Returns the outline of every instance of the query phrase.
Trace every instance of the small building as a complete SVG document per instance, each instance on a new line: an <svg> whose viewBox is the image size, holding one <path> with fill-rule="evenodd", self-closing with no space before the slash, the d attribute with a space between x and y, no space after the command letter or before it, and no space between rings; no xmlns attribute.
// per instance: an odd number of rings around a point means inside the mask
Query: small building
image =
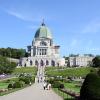
<svg viewBox="0 0 100 100"><path fill-rule="evenodd" d="M84 66L82 67L86 66L90 66L92 63L92 61L94 57L92 56L76 56L74 57L69 57L69 65L75 67L81 67Z"/></svg>

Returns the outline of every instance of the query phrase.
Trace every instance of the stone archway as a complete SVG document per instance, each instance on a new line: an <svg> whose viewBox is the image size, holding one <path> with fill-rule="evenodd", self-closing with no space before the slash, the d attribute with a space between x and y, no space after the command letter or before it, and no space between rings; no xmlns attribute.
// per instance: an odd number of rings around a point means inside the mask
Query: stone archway
<svg viewBox="0 0 100 100"><path fill-rule="evenodd" d="M51 66L55 66L55 61L53 59L51 62Z"/></svg>
<svg viewBox="0 0 100 100"><path fill-rule="evenodd" d="M25 62L24 67L26 67L26 63Z"/></svg>
<svg viewBox="0 0 100 100"><path fill-rule="evenodd" d="M49 61L47 59L46 61L46 65L49 65Z"/></svg>
<svg viewBox="0 0 100 100"><path fill-rule="evenodd" d="M30 60L30 64L32 67L33 64L32 60Z"/></svg>
<svg viewBox="0 0 100 100"><path fill-rule="evenodd" d="M42 59L40 62L40 66L44 66L44 63Z"/></svg>
<svg viewBox="0 0 100 100"><path fill-rule="evenodd" d="M38 67L38 63L39 64L37 60L35 62L36 67L37 65Z"/></svg>

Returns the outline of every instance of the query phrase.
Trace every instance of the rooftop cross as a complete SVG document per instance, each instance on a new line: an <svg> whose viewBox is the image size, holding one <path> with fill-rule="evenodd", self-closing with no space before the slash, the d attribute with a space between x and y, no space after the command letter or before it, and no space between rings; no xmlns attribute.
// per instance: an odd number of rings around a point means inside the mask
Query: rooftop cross
<svg viewBox="0 0 100 100"><path fill-rule="evenodd" d="M44 22L44 18L42 21L42 26L45 26Z"/></svg>

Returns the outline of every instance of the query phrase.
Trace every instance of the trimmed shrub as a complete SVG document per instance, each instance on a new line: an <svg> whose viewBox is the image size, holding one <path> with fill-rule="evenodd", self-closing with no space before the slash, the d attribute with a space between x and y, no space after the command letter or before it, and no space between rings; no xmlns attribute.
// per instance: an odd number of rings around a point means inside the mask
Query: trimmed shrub
<svg viewBox="0 0 100 100"><path fill-rule="evenodd" d="M22 87L25 85L25 82L23 81L19 81Z"/></svg>
<svg viewBox="0 0 100 100"><path fill-rule="evenodd" d="M32 80L32 76L28 75L21 74L19 77L19 81L24 81L26 83L24 84L29 84ZM34 78L33 81L35 80Z"/></svg>
<svg viewBox="0 0 100 100"><path fill-rule="evenodd" d="M9 83L11 84L8 84L8 89L12 89L13 88L13 84Z"/></svg>
<svg viewBox="0 0 100 100"><path fill-rule="evenodd" d="M19 81L18 81L13 84L13 88L20 88L24 85Z"/></svg>
<svg viewBox="0 0 100 100"><path fill-rule="evenodd" d="M100 76L95 73L91 73L87 75L83 84L80 91L80 100L100 100Z"/></svg>
<svg viewBox="0 0 100 100"><path fill-rule="evenodd" d="M64 88L64 84L60 84L59 88L63 89Z"/></svg>
<svg viewBox="0 0 100 100"><path fill-rule="evenodd" d="M60 86L60 82L58 81L54 81L53 86L53 88L59 88Z"/></svg>
<svg viewBox="0 0 100 100"><path fill-rule="evenodd" d="M34 83L35 81L35 77L32 77L32 78L31 82Z"/></svg>
<svg viewBox="0 0 100 100"><path fill-rule="evenodd" d="M50 79L46 81L49 83L54 84L54 79Z"/></svg>

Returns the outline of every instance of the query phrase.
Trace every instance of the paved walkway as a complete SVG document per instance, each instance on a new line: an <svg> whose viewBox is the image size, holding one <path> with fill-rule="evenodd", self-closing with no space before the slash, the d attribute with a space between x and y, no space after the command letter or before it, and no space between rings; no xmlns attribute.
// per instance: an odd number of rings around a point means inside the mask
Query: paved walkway
<svg viewBox="0 0 100 100"><path fill-rule="evenodd" d="M0 96L0 100L63 100L63 99L51 90L43 90L43 84L41 83L35 83L35 84L31 86L21 90L15 92L4 96Z"/></svg>

